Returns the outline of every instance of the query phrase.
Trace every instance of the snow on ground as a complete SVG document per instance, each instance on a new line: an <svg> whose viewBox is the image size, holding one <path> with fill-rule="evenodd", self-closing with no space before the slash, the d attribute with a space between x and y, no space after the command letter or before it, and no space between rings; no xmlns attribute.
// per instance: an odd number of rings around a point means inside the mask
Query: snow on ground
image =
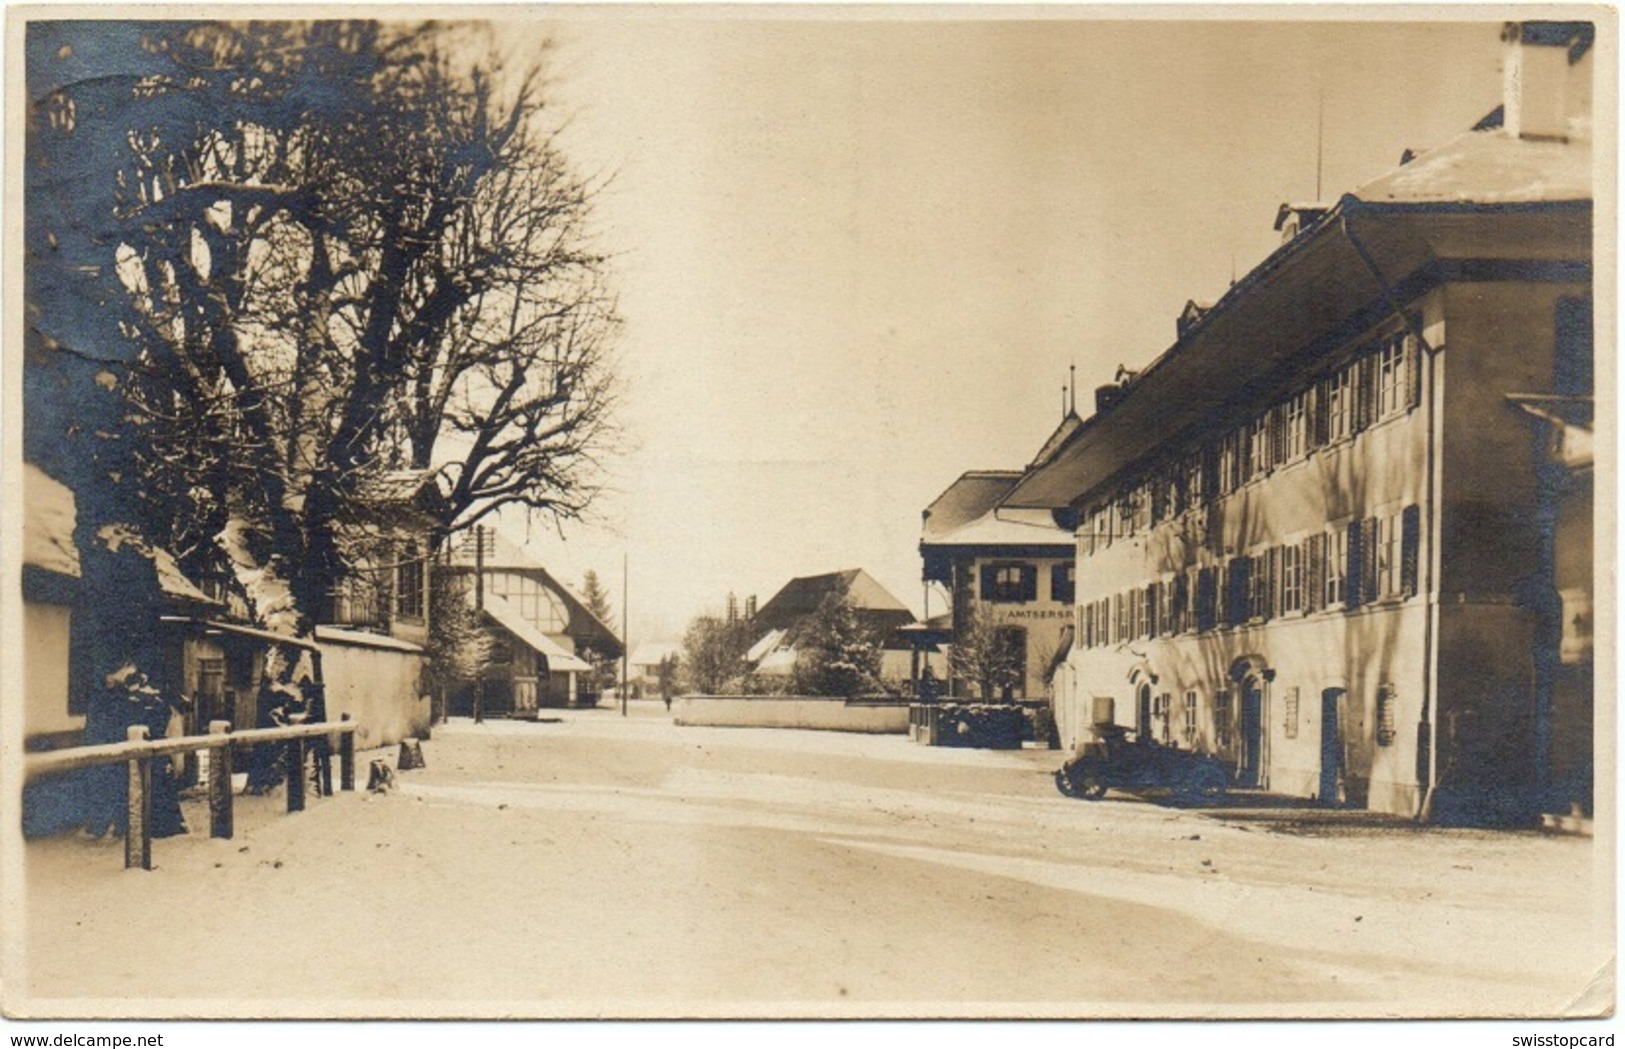
<svg viewBox="0 0 1625 1049"><path fill-rule="evenodd" d="M120 842L65 838L28 845L26 1003L8 986L8 1005L43 1015L864 1016L1360 1016L1593 1014L1612 999L1611 975L1592 989L1611 952L1611 879L1602 849L1585 839L1357 824L1286 834L1244 813L1204 814L1121 797L1094 804L1060 797L1050 780L1058 753L925 748L898 737L774 730L673 727L658 704L633 704L628 719L609 709L559 712L557 721L443 725L423 747L429 767L399 774L396 793L312 798L306 813L283 815L283 798L239 798L237 839L215 842L199 834L154 842L156 872L122 871ZM207 817L193 805L191 826L203 832Z"/></svg>

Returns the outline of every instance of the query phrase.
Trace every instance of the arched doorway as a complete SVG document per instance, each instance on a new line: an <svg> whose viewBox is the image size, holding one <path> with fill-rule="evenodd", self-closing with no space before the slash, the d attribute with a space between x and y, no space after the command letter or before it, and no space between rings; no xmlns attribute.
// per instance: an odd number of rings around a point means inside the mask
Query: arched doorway
<svg viewBox="0 0 1625 1049"><path fill-rule="evenodd" d="M1257 788L1267 786L1267 735L1264 729L1267 723L1268 687L1275 675L1259 656L1248 656L1235 661L1231 668L1231 677L1238 684L1240 697L1238 713L1238 759L1235 785L1244 788Z"/></svg>

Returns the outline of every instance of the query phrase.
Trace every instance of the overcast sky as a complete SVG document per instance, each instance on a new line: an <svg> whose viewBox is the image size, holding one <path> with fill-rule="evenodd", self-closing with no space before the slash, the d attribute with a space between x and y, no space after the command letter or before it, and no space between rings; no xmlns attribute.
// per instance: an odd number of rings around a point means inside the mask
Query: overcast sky
<svg viewBox="0 0 1625 1049"><path fill-rule="evenodd" d="M965 469L1024 466L1059 420L1068 365L1077 364L1080 414L1120 364L1142 367L1173 342L1175 317L1188 299L1214 299L1273 249L1275 207L1316 197L1318 112L1323 105L1322 197L1329 199L1393 167L1404 148L1428 149L1465 130L1499 102L1500 24L1220 22L1042 20L893 16L889 20L606 10L563 22L504 25L499 32L519 56L547 34L556 40L554 97L574 116L566 140L584 171L615 174L597 212L607 245L618 253L627 397L622 419L638 447L610 464L615 493L601 504L602 526L569 528L563 543L538 528L529 545L568 582L595 568L621 605L621 555L630 561L631 644L677 637L692 614L721 608L728 591L766 599L791 577L862 566L920 613L919 513Z"/></svg>

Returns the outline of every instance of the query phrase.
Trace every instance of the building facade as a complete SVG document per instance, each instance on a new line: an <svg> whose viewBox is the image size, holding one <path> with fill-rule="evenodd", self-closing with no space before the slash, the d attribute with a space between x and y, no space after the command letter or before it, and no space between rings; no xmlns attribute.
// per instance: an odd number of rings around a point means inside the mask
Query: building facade
<svg viewBox="0 0 1625 1049"><path fill-rule="evenodd" d="M623 644L617 635L546 569L497 532L480 528L450 545L442 580L481 612L482 618L495 637L491 661L480 682L482 715L533 717L540 708L597 705L600 685L590 657L613 664L621 658ZM476 683L471 681L450 690L447 711L461 717L473 714Z"/></svg>
<svg viewBox="0 0 1625 1049"><path fill-rule="evenodd" d="M1591 697L1558 682L1566 613L1551 525L1555 514L1589 512L1589 472L1564 471L1562 502L1554 502L1550 452L1520 416L1532 398L1564 396L1589 404L1592 342L1589 26L1545 23L1508 27L1508 68L1543 72L1510 79L1506 106L1470 132L1286 226L1284 244L1211 308L1182 321L1180 339L1002 500L1006 507L1077 512L1076 636L1056 708L1065 743L1077 744L1101 715L1174 745L1220 755L1241 785L1446 821L1500 822L1589 797ZM1568 106L1559 122L1530 92L1556 90ZM1590 592L1570 578L1567 593Z"/></svg>
<svg viewBox="0 0 1625 1049"><path fill-rule="evenodd" d="M999 654L984 653L978 663L992 663L998 668L986 682L968 679L979 675L954 670L963 660L943 660L949 695L981 699L984 686L993 693L987 699L1030 700L1046 698L1052 670L1071 644L1075 590L1075 552L1072 531L1059 525L1049 511L1001 510L1000 501L1023 477L1022 471L966 472L924 511L920 546L925 582L939 584L946 591L953 645L996 646Z"/></svg>

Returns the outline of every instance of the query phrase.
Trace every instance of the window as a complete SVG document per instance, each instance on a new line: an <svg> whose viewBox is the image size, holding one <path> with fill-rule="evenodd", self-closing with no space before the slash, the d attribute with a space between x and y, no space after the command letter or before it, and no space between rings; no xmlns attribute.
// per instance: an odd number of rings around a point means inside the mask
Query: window
<svg viewBox="0 0 1625 1049"><path fill-rule="evenodd" d="M1323 608L1339 608L1348 598L1346 576L1348 558L1348 532L1340 527L1327 532L1325 537L1326 555L1324 559Z"/></svg>
<svg viewBox="0 0 1625 1049"><path fill-rule="evenodd" d="M1396 596L1400 593L1399 576L1399 550L1400 514L1395 514L1374 519L1376 540L1375 547L1375 584L1373 596L1380 599Z"/></svg>
<svg viewBox="0 0 1625 1049"><path fill-rule="evenodd" d="M1271 466L1270 451L1270 413L1265 413L1253 421L1248 430L1248 456L1247 479L1259 477L1267 473Z"/></svg>
<svg viewBox="0 0 1625 1049"><path fill-rule="evenodd" d="M1132 532L1142 532L1148 530L1151 524L1151 517L1152 485L1143 483L1130 494L1130 499L1132 511Z"/></svg>
<svg viewBox="0 0 1625 1049"><path fill-rule="evenodd" d="M1354 396L1356 367L1351 365L1341 369L1323 383L1323 395L1325 406L1325 438L1328 444L1351 436L1354 431Z"/></svg>
<svg viewBox="0 0 1625 1049"><path fill-rule="evenodd" d="M1283 411L1283 449L1285 461L1293 461L1306 455L1309 449L1309 411L1310 395L1309 391L1304 391L1291 398L1286 404Z"/></svg>
<svg viewBox="0 0 1625 1049"><path fill-rule="evenodd" d="M1155 605L1156 604L1154 586L1148 586L1140 589L1136 592L1137 602L1137 610L1136 637L1149 637L1153 633L1154 627Z"/></svg>
<svg viewBox="0 0 1625 1049"><path fill-rule="evenodd" d="M1304 581L1303 548L1297 544L1281 547L1279 555L1281 596L1280 611L1284 614L1304 611Z"/></svg>
<svg viewBox="0 0 1625 1049"><path fill-rule="evenodd" d="M1271 615L1274 557L1276 551L1272 549L1256 557L1251 559L1246 590L1246 618L1250 620L1267 620Z"/></svg>
<svg viewBox="0 0 1625 1049"><path fill-rule="evenodd" d="M986 601L1006 603L1021 603L1036 600L1037 570L1035 565L1019 563L985 564L981 569L981 598Z"/></svg>
<svg viewBox="0 0 1625 1049"><path fill-rule="evenodd" d="M1157 603L1157 635L1162 636L1170 636L1182 630L1184 595L1184 577L1180 575L1159 584L1159 599Z"/></svg>
<svg viewBox="0 0 1625 1049"><path fill-rule="evenodd" d="M404 619L421 620L424 616L426 598L424 561L416 543L406 545L401 554L401 562L397 565L396 584L396 615Z"/></svg>
<svg viewBox="0 0 1625 1049"><path fill-rule="evenodd" d="M1411 339L1407 336L1394 336L1381 345L1376 355L1376 419L1382 419L1398 413L1408 407L1408 361Z"/></svg>
<svg viewBox="0 0 1625 1049"><path fill-rule="evenodd" d="M1221 441L1218 460L1218 481L1219 495L1227 494L1235 490L1240 484L1242 435L1239 430L1225 434Z"/></svg>
<svg viewBox="0 0 1625 1049"><path fill-rule="evenodd" d="M503 598L517 607L522 617L547 634L563 632L568 626L568 612L557 597L535 577L514 572L487 572L487 592Z"/></svg>
<svg viewBox="0 0 1625 1049"><path fill-rule="evenodd" d="M1074 562L1064 562L1051 565L1050 592L1051 600L1057 603L1071 605L1075 599Z"/></svg>
<svg viewBox="0 0 1625 1049"><path fill-rule="evenodd" d="M1196 738L1197 730L1197 695L1195 691L1189 690L1184 693L1182 728L1182 741L1189 746L1193 746Z"/></svg>
<svg viewBox="0 0 1625 1049"><path fill-rule="evenodd" d="M1183 469L1183 482L1181 486L1182 504L1179 508L1180 512L1200 505L1208 495L1207 456L1205 451L1191 456L1186 462Z"/></svg>
<svg viewBox="0 0 1625 1049"><path fill-rule="evenodd" d="M1227 689L1216 691L1214 699L1214 735L1215 747L1219 749L1227 749L1231 747L1233 737L1232 718L1233 720L1232 693Z"/></svg>
<svg viewBox="0 0 1625 1049"><path fill-rule="evenodd" d="M1127 640L1130 636L1126 614L1128 610L1128 604L1125 600L1123 594L1116 594L1111 597L1112 605L1112 641L1119 643Z"/></svg>

